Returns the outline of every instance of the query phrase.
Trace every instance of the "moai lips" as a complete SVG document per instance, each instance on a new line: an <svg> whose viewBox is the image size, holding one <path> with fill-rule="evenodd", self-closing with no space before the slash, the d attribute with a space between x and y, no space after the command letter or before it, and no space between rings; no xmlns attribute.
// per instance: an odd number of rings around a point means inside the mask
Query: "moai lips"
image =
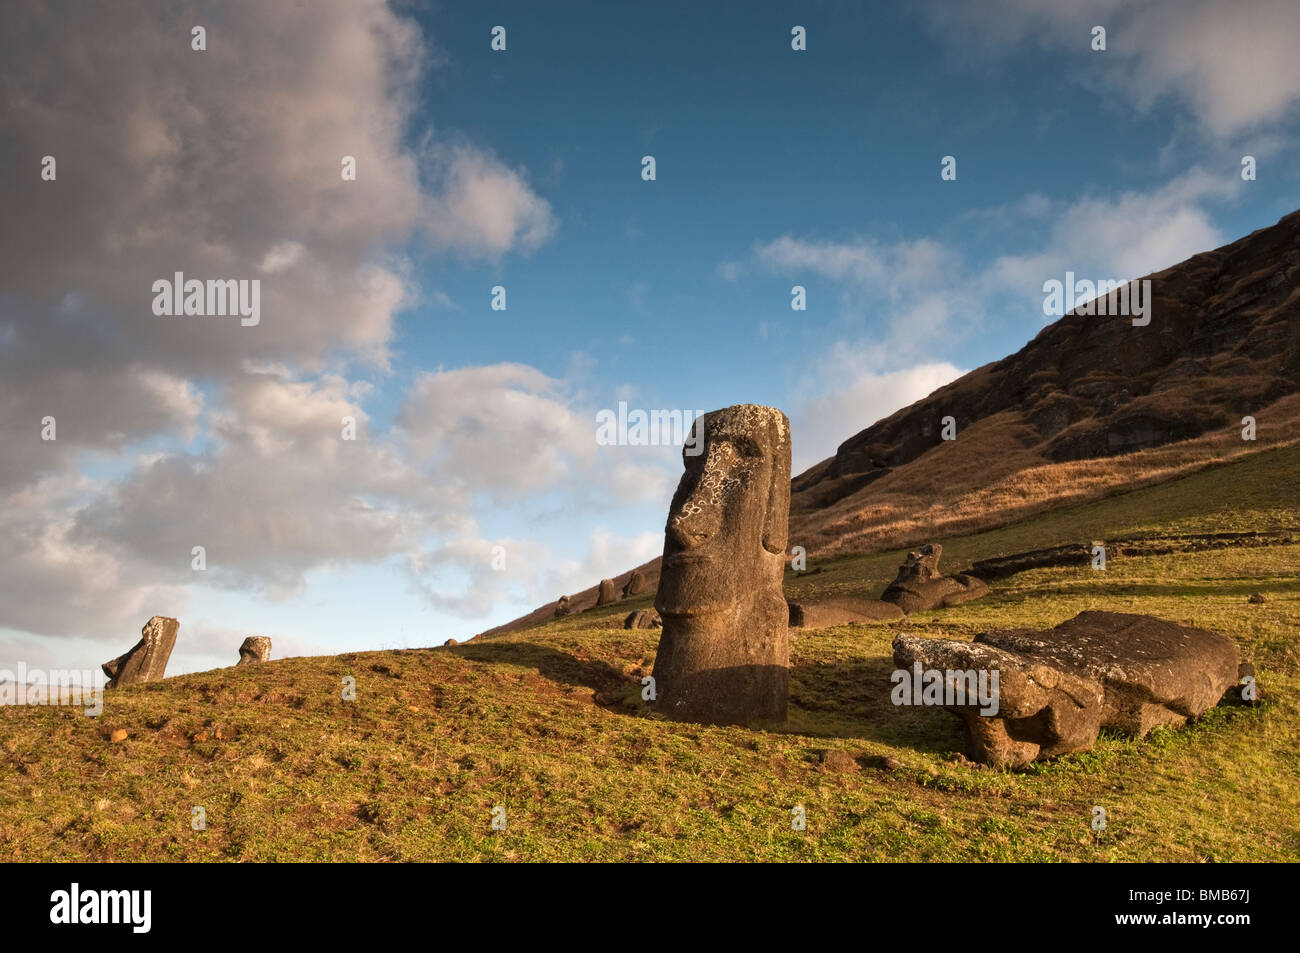
<svg viewBox="0 0 1300 953"><path fill-rule="evenodd" d="M790 436L788 420L778 409L753 405L737 405L707 414L695 422L697 454L683 454L685 471L671 503L655 607L665 624L653 672L659 695L657 707L678 719L722 724L747 724L757 721L785 722L788 696L788 608L782 591L790 496Z"/></svg>

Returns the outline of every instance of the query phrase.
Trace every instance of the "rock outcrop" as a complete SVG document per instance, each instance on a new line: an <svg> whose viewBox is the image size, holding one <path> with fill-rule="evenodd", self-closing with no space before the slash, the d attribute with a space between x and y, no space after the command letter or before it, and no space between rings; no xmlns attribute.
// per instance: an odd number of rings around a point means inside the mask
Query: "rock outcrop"
<svg viewBox="0 0 1300 953"><path fill-rule="evenodd" d="M174 618L154 616L142 628L142 638L130 651L100 666L109 680L105 687L110 688L159 680L164 677L167 664L175 643L180 623Z"/></svg>
<svg viewBox="0 0 1300 953"><path fill-rule="evenodd" d="M942 671L945 686L966 673L998 673L996 712L986 713L970 698L943 698L943 705L963 718L966 730L968 755L989 765L1014 767L1090 748L1103 728L1139 738L1157 726L1181 724L1215 706L1238 681L1238 654L1234 642L1216 633L1142 615L1089 611L1046 631L1019 629L982 633L971 643L899 635L894 641L894 660L905 671Z"/></svg>
<svg viewBox="0 0 1300 953"><path fill-rule="evenodd" d="M952 607L988 594L989 586L976 577L966 574L949 577L941 575L938 565L943 549L939 544L926 544L918 550L910 553L900 568L897 575L881 596L882 601L895 604L906 614L940 608Z"/></svg>
<svg viewBox="0 0 1300 953"><path fill-rule="evenodd" d="M782 590L789 512L790 436L788 420L778 409L753 405L737 405L704 415L695 421L696 454L683 454L685 472L673 497L667 522L656 608L665 622L653 671L658 693L657 706L674 718L721 724L748 724L756 721L785 722L788 696L788 608Z"/></svg>

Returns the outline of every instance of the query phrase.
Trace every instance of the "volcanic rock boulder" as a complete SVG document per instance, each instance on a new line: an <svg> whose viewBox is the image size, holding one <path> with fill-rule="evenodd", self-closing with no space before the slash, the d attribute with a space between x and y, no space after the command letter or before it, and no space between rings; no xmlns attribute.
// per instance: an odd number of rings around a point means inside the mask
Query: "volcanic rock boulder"
<svg viewBox="0 0 1300 953"><path fill-rule="evenodd" d="M622 596L626 598L640 594L645 591L646 585L644 573L639 570L635 570L631 574L622 591Z"/></svg>
<svg viewBox="0 0 1300 953"><path fill-rule="evenodd" d="M1028 660L989 645L898 635L893 642L894 661L908 677L933 670L942 671L945 690L968 672L997 674L997 714L983 714L978 699L968 694L956 704L946 704L943 695L937 701L962 718L966 733L967 753L972 759L996 766L1021 767L1028 763L1090 748L1095 743L1103 721L1104 691L1099 682L1048 663ZM913 696L911 703L924 703Z"/></svg>
<svg viewBox="0 0 1300 953"><path fill-rule="evenodd" d="M618 597L612 580L604 579L599 582L598 596L596 606L602 606L617 601Z"/></svg>
<svg viewBox="0 0 1300 953"><path fill-rule="evenodd" d="M1229 639L1211 631L1179 625L1145 615L1088 610L1050 630L1040 632L1026 629L983 633L975 640L1033 660L1053 663L1099 680L1105 688L1106 704L1102 726L1140 737L1159 725L1181 724L1215 706L1228 688L1237 682L1239 659L1236 645Z"/></svg>
<svg viewBox="0 0 1300 953"><path fill-rule="evenodd" d="M918 550L911 552L901 566L895 579L882 594L881 600L898 605L906 614L938 608L947 608L984 596L989 590L987 584L973 576L962 574L952 577L943 576L937 567L943 548L938 544L927 544Z"/></svg>
<svg viewBox="0 0 1300 953"><path fill-rule="evenodd" d="M154 681L162 679L178 633L179 625L177 619L155 616L150 619L142 629L142 638L130 651L100 666L109 680L106 684L106 688Z"/></svg>
<svg viewBox="0 0 1300 953"><path fill-rule="evenodd" d="M640 609L632 612L624 619L623 629L637 629L660 628L664 624L659 614L649 609Z"/></svg>
<svg viewBox="0 0 1300 953"><path fill-rule="evenodd" d="M555 617L561 617L569 615L572 611L570 603L570 598L566 595L562 595L557 602L554 613Z"/></svg>
<svg viewBox="0 0 1300 953"><path fill-rule="evenodd" d="M993 765L1014 767L1091 747L1102 727L1140 738L1156 726L1181 724L1215 706L1238 680L1238 653L1233 641L1207 630L1183 626L1144 615L1089 611L1046 631L1021 629L981 633L972 644L901 635L894 640L894 658L899 667L942 670L945 684L967 672L998 672L997 712L983 715L968 696L955 704L946 696L941 703L964 719L970 757Z"/></svg>
<svg viewBox="0 0 1300 953"><path fill-rule="evenodd" d="M721 724L748 724L755 721L785 722L788 693L788 609L782 589L788 526L790 483L790 435L787 417L775 408L745 404L711 412L696 420L693 446L699 453L683 456L685 471L673 498L667 522L656 607L665 623L653 671L660 708L675 718Z"/></svg>
<svg viewBox="0 0 1300 953"><path fill-rule="evenodd" d="M271 638L263 636L248 636L239 648L239 661L236 663L237 667L268 661L270 657L271 645Z"/></svg>
<svg viewBox="0 0 1300 953"><path fill-rule="evenodd" d="M888 602L847 597L822 598L789 603L789 625L793 627L820 628L857 623L891 620L904 617L904 612L899 606Z"/></svg>

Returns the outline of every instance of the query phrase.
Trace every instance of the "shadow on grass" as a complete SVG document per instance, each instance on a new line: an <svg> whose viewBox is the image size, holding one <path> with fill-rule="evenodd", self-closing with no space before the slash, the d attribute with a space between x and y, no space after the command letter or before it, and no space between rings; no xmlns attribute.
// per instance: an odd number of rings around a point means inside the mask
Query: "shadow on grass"
<svg viewBox="0 0 1300 953"><path fill-rule="evenodd" d="M772 729L780 733L832 738L842 737L938 754L961 749L963 742L959 720L941 708L893 705L890 698L894 665L889 657L838 664L793 665L790 670L789 716L786 725ZM464 659L488 663L499 663L529 669L560 685L591 688L597 706L619 715L643 718L652 716L653 709L640 701L640 679L628 676L604 660L582 659L548 646L524 642L488 643L481 645L464 644L449 649Z"/></svg>

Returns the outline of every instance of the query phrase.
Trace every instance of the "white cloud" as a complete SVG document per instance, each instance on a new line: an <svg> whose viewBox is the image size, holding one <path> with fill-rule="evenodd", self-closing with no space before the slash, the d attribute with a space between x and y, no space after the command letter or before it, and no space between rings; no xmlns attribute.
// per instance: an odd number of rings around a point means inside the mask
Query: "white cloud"
<svg viewBox="0 0 1300 953"><path fill-rule="evenodd" d="M871 369L872 359L855 353L845 344L834 347L818 372L822 379L849 382L842 387L796 404L791 416L791 430L793 441L793 471L796 475L831 455L844 440L898 410L927 396L938 388L961 376L965 371L947 362L926 363L898 371L880 372Z"/></svg>
<svg viewBox="0 0 1300 953"><path fill-rule="evenodd" d="M1291 0L1151 0L1140 3L1112 0L1059 3L1036 0L1003 0L964 7L936 0L928 6L929 22L955 46L968 50L976 37L998 56L1031 39L1067 55L1061 64L1068 69L1070 51L1093 58L1086 65L1103 67L1100 82L1106 93L1121 96L1142 112L1168 96L1184 105L1211 137L1226 138L1284 123L1292 117L1300 99L1300 57L1294 55L1300 33L1300 6ZM1094 54L1089 47L1093 25L1107 27L1107 51Z"/></svg>

